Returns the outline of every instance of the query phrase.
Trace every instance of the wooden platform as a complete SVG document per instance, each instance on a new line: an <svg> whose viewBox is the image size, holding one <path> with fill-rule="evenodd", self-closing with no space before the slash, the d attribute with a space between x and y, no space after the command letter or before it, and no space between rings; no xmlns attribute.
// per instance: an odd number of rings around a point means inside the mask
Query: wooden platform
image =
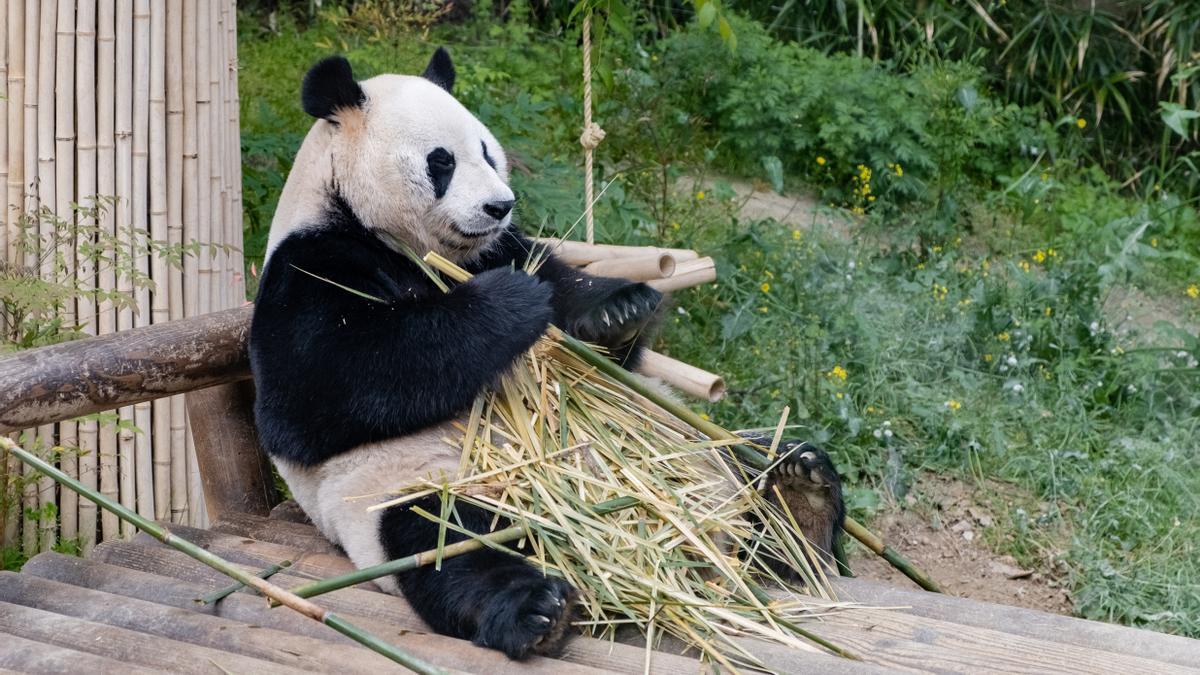
<svg viewBox="0 0 1200 675"><path fill-rule="evenodd" d="M101 544L87 560L47 552L32 559L20 574L0 572L0 668L20 672L122 672L268 673L304 671L349 673L398 671L393 664L320 625L284 609L268 609L263 598L241 591L212 606L199 605L194 599L229 584L228 578L140 534L132 541ZM880 608L849 610L807 626L864 658L863 662L793 651L760 642L754 649L772 669L782 672L872 673L892 672L1133 673L1200 672L1200 641L893 587L865 580L839 580L841 596ZM319 603L423 658L453 670L478 673L638 673L646 671L647 653L644 647L576 637L559 660L539 659L518 663L467 642L431 634L402 599L382 593L369 584L322 596ZM172 526L176 533L254 571L288 559L294 565L271 579L285 587L352 569L352 564L305 523L233 513L208 531ZM706 670L697 660L676 654L655 651L649 658L650 673L698 673Z"/></svg>

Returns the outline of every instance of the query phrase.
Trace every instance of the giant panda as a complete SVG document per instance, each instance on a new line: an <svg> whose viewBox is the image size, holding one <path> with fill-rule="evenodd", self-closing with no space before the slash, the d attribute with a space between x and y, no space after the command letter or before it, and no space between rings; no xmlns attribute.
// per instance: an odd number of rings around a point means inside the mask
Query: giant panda
<svg viewBox="0 0 1200 675"><path fill-rule="evenodd" d="M437 49L422 76L381 75L359 82L346 59L334 56L315 64L302 81L302 106L316 120L299 150L273 220L252 323L249 352L257 393L254 412L260 441L306 514L330 541L342 547L357 566L368 566L437 547L438 527L410 511L411 504L368 513L369 502L344 498L383 492L422 476L455 475L460 453L442 439L459 434L450 425L535 342L551 322L578 337L600 345L627 367L634 367L662 296L645 284L593 276L569 267L537 247L513 225L514 194L509 185L507 156L493 134L451 95L456 73L447 51ZM443 561L440 572L429 566L378 580L383 590L403 595L433 630L503 651L512 658L554 651L563 638L576 590L514 555L485 549ZM780 485L797 520L818 549L829 552L842 521L840 482L824 451L788 441L789 456L766 479L768 486ZM434 250L472 271L475 277L443 294L405 254ZM492 528L493 515L460 505L458 511L466 528L484 533ZM547 258L534 276L520 270L535 251ZM436 496L414 503L433 511Z"/></svg>

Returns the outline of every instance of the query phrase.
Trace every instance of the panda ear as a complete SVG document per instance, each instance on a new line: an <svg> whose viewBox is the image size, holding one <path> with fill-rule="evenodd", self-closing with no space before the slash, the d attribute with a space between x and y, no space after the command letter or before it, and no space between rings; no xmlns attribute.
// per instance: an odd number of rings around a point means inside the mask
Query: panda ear
<svg viewBox="0 0 1200 675"><path fill-rule="evenodd" d="M336 114L339 109L350 109L360 107L365 103L366 97L362 89L355 80L349 63L343 56L333 56L321 60L310 69L304 79L302 87L302 104L305 111L314 117L327 120L336 123Z"/></svg>
<svg viewBox="0 0 1200 675"><path fill-rule="evenodd" d="M456 76L455 68L448 52L444 47L439 47L434 53L422 76L437 85L449 93L452 91Z"/></svg>

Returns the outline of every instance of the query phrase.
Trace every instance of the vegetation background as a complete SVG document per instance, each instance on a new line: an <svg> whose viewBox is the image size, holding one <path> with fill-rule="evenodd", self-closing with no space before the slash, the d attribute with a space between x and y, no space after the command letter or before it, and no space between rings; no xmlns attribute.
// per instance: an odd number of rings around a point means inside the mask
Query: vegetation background
<svg viewBox="0 0 1200 675"><path fill-rule="evenodd" d="M347 54L360 78L383 72L419 72L436 45L449 45L458 66L457 96L492 129L514 158L520 220L527 230L563 234L582 212L580 15L596 11L597 118L609 134L599 150L597 240L694 247L718 259L719 283L679 294L661 340L661 350L726 375L732 390L706 413L731 426L773 425L786 405L797 433L828 446L848 481L850 508L861 519L907 509L936 521L938 504L920 489L930 474L950 475L970 486L995 517L982 531L987 546L1067 587L1075 614L1200 637L1200 444L1197 437L1200 292L1198 193L1197 31L1200 6L1174 2L787 0L783 2L478 1L467 3L328 1L249 4L241 17L240 69L248 261L261 256L275 202L309 120L299 108L297 87L308 65L331 52ZM746 186L804 195L802 218L760 219L746 215Z"/></svg>

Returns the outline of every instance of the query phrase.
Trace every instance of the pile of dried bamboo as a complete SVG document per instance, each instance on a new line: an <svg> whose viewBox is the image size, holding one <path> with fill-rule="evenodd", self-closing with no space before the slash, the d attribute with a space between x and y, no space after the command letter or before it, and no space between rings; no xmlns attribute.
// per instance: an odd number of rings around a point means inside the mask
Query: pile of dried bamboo
<svg viewBox="0 0 1200 675"><path fill-rule="evenodd" d="M134 302L127 308L107 299L74 298L61 309L65 324L90 334L102 334L232 307L243 302L239 104L237 91L236 12L234 0L0 0L0 121L0 166L7 188L0 247L9 266L40 265L39 274L77 277L81 286L128 293ZM202 495L181 396L119 409L120 427L91 420L47 425L35 431L40 447L72 447L58 459L61 470L145 517L203 526ZM74 539L85 551L99 541L133 531L108 512L99 519L94 505L44 478L26 485L21 501L1 511L0 546L20 543L29 554ZM80 242L57 235L47 222L38 247L54 246L66 264L49 265L44 252L18 246L21 217L47 207L63 220L78 219L81 229L95 225L129 243L138 273L148 275L154 284L137 288L111 268L97 268L80 252ZM186 256L180 268L145 249L145 239L177 245L204 243L203 254ZM28 472L16 458L0 456L0 484L10 486ZM95 224L71 205L91 206L97 197L117 198ZM26 520L25 510L40 510L43 517Z"/></svg>

